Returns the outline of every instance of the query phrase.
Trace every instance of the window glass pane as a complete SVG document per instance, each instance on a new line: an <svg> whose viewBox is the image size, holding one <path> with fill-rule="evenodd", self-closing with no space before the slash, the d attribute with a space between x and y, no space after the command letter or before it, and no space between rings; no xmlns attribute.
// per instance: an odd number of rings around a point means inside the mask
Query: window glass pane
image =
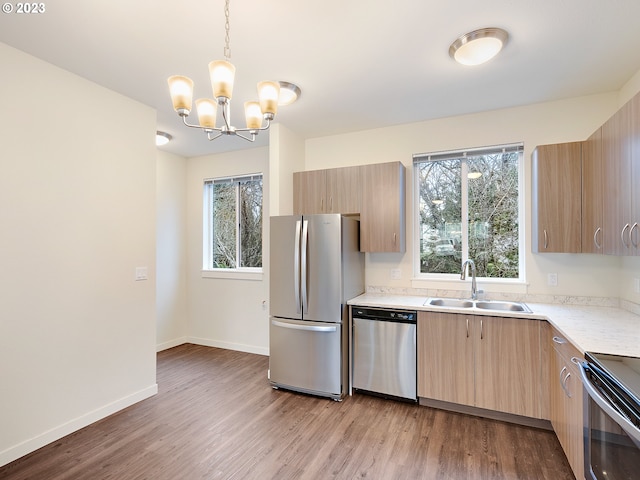
<svg viewBox="0 0 640 480"><path fill-rule="evenodd" d="M468 201L469 257L475 261L478 277L507 278L519 278L518 203L518 167L519 153L513 152L469 157L468 162Z"/></svg>
<svg viewBox="0 0 640 480"><path fill-rule="evenodd" d="M419 163L416 168L419 179L420 253L420 273L459 273L461 266L461 220L462 216L461 204L461 159L456 159L439 161Z"/></svg>
<svg viewBox="0 0 640 480"><path fill-rule="evenodd" d="M240 267L262 267L262 180L249 180L240 182L240 224L241 256Z"/></svg>
<svg viewBox="0 0 640 480"><path fill-rule="evenodd" d="M231 183L213 184L213 193L212 197L213 201L213 264L213 268L236 268L236 185Z"/></svg>

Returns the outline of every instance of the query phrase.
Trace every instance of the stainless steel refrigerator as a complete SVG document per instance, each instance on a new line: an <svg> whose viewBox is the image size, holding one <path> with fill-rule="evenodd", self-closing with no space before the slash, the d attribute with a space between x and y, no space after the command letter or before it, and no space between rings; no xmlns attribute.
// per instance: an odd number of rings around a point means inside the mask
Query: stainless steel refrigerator
<svg viewBox="0 0 640 480"><path fill-rule="evenodd" d="M348 300L364 292L364 254L359 251L359 221L336 214L302 216L279 216L270 218L270 345L269 378L273 388L283 388L332 398L339 401L345 394L348 386Z"/></svg>

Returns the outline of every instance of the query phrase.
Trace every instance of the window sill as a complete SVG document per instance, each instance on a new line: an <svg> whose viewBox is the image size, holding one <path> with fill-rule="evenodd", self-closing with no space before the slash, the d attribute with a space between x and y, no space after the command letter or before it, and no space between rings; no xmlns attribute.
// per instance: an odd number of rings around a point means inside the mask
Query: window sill
<svg viewBox="0 0 640 480"><path fill-rule="evenodd" d="M238 280L259 281L263 281L263 271L260 269L217 269L213 270L202 270L202 278L210 278L223 279Z"/></svg>

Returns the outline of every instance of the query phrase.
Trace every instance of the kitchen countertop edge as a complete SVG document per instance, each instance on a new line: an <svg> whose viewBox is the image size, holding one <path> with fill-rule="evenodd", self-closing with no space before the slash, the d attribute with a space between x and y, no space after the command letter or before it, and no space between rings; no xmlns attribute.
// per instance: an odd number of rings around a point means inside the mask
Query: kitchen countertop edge
<svg viewBox="0 0 640 480"><path fill-rule="evenodd" d="M582 353L591 352L640 357L640 316L620 308L610 307L561 304L541 304L525 302L533 313L496 311L474 308L462 308L440 307L425 304L429 297L405 295L394 295L375 293L366 293L347 301L348 305L353 306L408 309L412 310L489 316L527 319L546 320L571 342Z"/></svg>

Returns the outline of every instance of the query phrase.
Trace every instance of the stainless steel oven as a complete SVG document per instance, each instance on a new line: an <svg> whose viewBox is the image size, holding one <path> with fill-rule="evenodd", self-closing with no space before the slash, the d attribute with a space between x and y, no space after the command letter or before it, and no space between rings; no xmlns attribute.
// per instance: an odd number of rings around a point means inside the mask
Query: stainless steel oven
<svg viewBox="0 0 640 480"><path fill-rule="evenodd" d="M630 480L640 478L640 358L609 355L593 353L586 353L584 362L579 363L584 390L584 420L585 475L588 480Z"/></svg>

